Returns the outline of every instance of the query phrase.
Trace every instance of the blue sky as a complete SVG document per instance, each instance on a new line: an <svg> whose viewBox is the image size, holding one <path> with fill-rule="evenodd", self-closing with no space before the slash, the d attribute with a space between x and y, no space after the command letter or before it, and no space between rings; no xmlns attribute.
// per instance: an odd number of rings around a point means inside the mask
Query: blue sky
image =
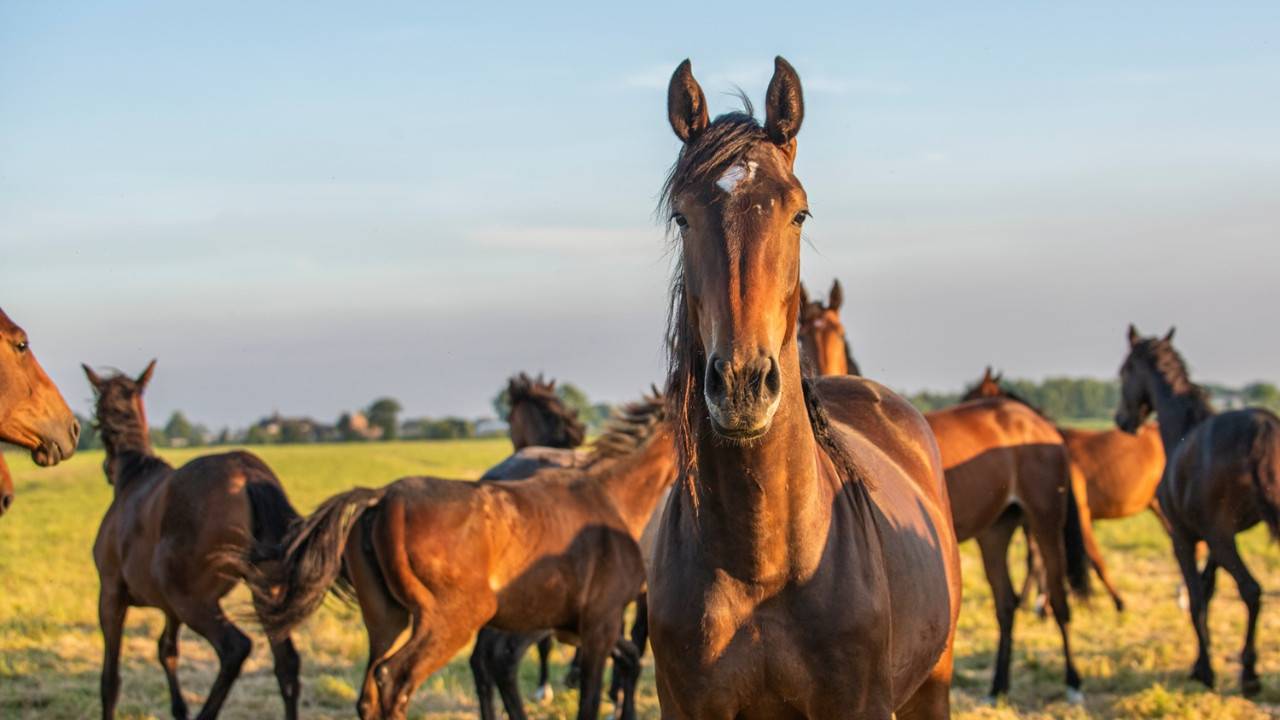
<svg viewBox="0 0 1280 720"><path fill-rule="evenodd" d="M868 374L901 389L959 387L991 362L1014 376L1112 375L1122 358L1127 321L1153 332L1174 323L1197 378L1233 382L1280 377L1276 271L1280 264L1280 92L1280 4L1103 3L987 5L834 3L780 13L777 3L428 7L424 4L0 3L0 305L29 330L42 361L76 408L88 407L79 361L137 371L151 356L161 359L150 402L157 419L177 406L207 424L242 424L274 409L329 418L382 394L396 395L413 415L482 414L505 375L522 368L573 380L599 399L626 400L661 377L661 335L669 259L653 210L659 183L679 147L665 120L665 83L678 61L689 56L715 113L733 108L735 84L760 99L777 53L792 61L805 84L807 106L797 166L813 208L802 272L812 288L842 278L854 352Z"/></svg>

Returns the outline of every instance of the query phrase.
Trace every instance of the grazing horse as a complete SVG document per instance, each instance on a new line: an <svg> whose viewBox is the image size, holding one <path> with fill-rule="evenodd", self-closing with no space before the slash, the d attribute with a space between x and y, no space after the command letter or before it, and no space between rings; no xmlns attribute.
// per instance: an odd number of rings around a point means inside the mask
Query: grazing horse
<svg viewBox="0 0 1280 720"><path fill-rule="evenodd" d="M670 429L666 423L646 423L647 431L633 435L623 455L612 454L617 442L597 443L595 460L582 469L547 469L526 480L476 483L425 477L404 478L380 489L359 488L330 498L289 534L278 570L253 583L254 595L268 607L263 623L274 635L290 630L315 610L333 586L357 599L369 636L369 660L358 704L360 718L404 719L412 690L441 667L483 626L522 634L549 629L577 639L581 658L581 695L578 718L595 720L600 708L603 666L621 635L624 608L636 597L645 579L638 537L676 474ZM278 595L271 590L274 581L286 588Z"/></svg>
<svg viewBox="0 0 1280 720"><path fill-rule="evenodd" d="M1142 337L1131 324L1128 335L1129 352L1120 370L1121 400L1115 419L1118 428L1134 434L1153 411L1158 418L1160 433L1168 461L1156 496L1168 521L1174 554L1181 570L1190 601L1190 613L1200 649L1191 676L1212 688L1215 680L1211 662L1207 610L1214 591L1217 568L1222 567L1233 577L1248 611L1247 630L1241 658L1241 690L1248 697L1262 690L1256 666L1255 640L1262 590L1239 555L1235 535L1263 521L1274 538L1280 536L1280 417L1266 409L1250 408L1215 414L1203 389L1192 381L1182 358L1172 345L1173 329L1163 338ZM1203 539L1210 552L1202 573L1196 568L1195 547Z"/></svg>
<svg viewBox="0 0 1280 720"><path fill-rule="evenodd" d="M506 393L509 406L508 420L510 436L516 453L531 447L570 450L581 445L585 441L586 429L579 419L577 411L567 407L556 393L554 380L547 383L540 374L536 379L522 372L509 379ZM488 657L505 661L504 666L485 668L501 683L513 686L522 654L511 652L500 655L484 647L485 643L497 643L499 631L492 630L477 639L477 658ZM539 656L539 676L535 699L541 702L549 702L554 694L549 681L549 658L553 642L551 636L544 636L536 642ZM581 453L538 452L537 465L558 464L581 460ZM486 480L518 479L530 473L510 472L491 475L492 471L481 478ZM576 662L571 667L571 680L576 679ZM481 698L482 711L487 706L489 698ZM521 457L526 460L531 459L532 450ZM512 690L504 689L504 701Z"/></svg>
<svg viewBox="0 0 1280 720"><path fill-rule="evenodd" d="M997 656L990 693L995 697L1008 691L1014 622L1018 599L1010 578L1007 556L1013 534L1024 521L1048 558L1045 562L1049 601L1062 636L1067 693L1070 701L1081 702L1080 677L1073 663L1069 640L1070 613L1064 579L1080 594L1087 592L1087 577L1082 530L1072 485L1069 456L1058 431L1034 409L1017 401L998 399L977 401L925 414L940 449L958 542L974 538L979 543L986 575L992 590L999 629ZM811 332L801 328L800 337Z"/></svg>
<svg viewBox="0 0 1280 720"><path fill-rule="evenodd" d="M833 281L825 307L820 300L810 301L804 286L800 285L801 301L799 339L802 363L807 363L809 368L820 376L839 375L861 375L860 368L852 356L846 333L839 314L843 301L842 287L838 279Z"/></svg>
<svg viewBox="0 0 1280 720"><path fill-rule="evenodd" d="M187 718L188 710L180 688L177 670L180 626L187 625L215 647L220 670L197 718L215 718L251 649L251 640L230 621L219 602L236 584L241 574L230 557L244 555L255 566L272 555L290 523L298 517L275 475L258 457L244 451L202 456L176 469L152 452L142 397L154 371L154 360L136 380L120 374L102 378L86 365L84 370L96 394L96 423L106 451L103 468L115 495L99 529L93 552L100 580L99 618L105 646L101 682L102 717L114 717L120 682L119 665L123 625L129 607L151 607L163 611L166 623L158 642L159 660L167 678L174 718ZM290 638L283 636L270 642L287 719L297 718L299 657Z"/></svg>
<svg viewBox="0 0 1280 720"><path fill-rule="evenodd" d="M535 379L523 372L508 380L507 395L510 409L508 420L513 447L518 451L526 447L535 446L558 448L572 448L580 446L585 441L586 429L579 419L577 411L567 407L555 392L555 381L546 382L541 375Z"/></svg>
<svg viewBox="0 0 1280 720"><path fill-rule="evenodd" d="M1135 436L1119 430L1090 430L1058 426L1071 458L1073 487L1076 497L1085 547L1091 563L1112 599L1117 611L1124 611L1124 602L1113 582L1092 530L1092 520L1122 519L1149 509L1167 529L1167 522L1154 496L1165 465L1165 458L1156 423L1146 423ZM988 366L982 379L963 396L964 400L986 397L1004 397L1027 402L1001 384L1002 374L994 374ZM1028 552L1029 565L1023 597L1027 596L1040 571L1035 565L1036 552Z"/></svg>
<svg viewBox="0 0 1280 720"><path fill-rule="evenodd" d="M28 449L34 462L42 466L51 466L73 455L79 439L80 427L61 395L35 358L27 334L0 309L0 440ZM8 510L14 500L14 487L4 459L0 455L0 517Z"/></svg>
<svg viewBox="0 0 1280 720"><path fill-rule="evenodd" d="M683 479L670 495L657 539L649 588L649 627L664 718L891 718L948 717L953 641L961 591L958 557L937 447L922 416L897 394L855 375L807 381L802 377L797 338L801 226L809 215L805 191L793 171L803 107L800 79L785 59L776 58L762 126L747 108L709 121L705 97L685 60L670 78L668 120L683 145L663 192L664 209L679 232L678 266L672 286L667 394Z"/></svg>

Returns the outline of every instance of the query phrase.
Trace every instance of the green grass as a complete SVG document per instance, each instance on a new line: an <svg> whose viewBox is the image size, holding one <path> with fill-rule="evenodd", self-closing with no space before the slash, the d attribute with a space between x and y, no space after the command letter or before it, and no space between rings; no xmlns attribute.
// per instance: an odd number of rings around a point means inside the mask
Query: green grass
<svg viewBox="0 0 1280 720"><path fill-rule="evenodd" d="M1184 679L1196 652L1187 616L1176 606L1177 573L1163 532L1151 516L1099 524L1098 534L1130 610L1118 616L1102 596L1087 607L1076 604L1072 636L1078 666L1085 677L1086 705L1080 709L1064 704L1060 643L1055 625L1022 611L1018 613L1011 697L992 707L980 702L989 684L996 635L992 606L975 547L964 545L965 600L957 642L953 707L957 718L1140 717L1189 718L1280 718L1280 556L1260 528L1240 536L1244 556L1266 590L1259 630L1260 671L1266 688L1257 703L1240 698L1236 679L1244 613L1232 580L1221 574L1211 618L1221 693L1208 693ZM101 641L96 622L97 577L89 553L97 525L110 500L110 489L101 475L101 454L89 452L53 469L37 469L21 455L7 455L17 483L18 502L0 522L0 718L25 720L92 717L97 714ZM506 439L450 442L255 448L278 473L300 510L309 510L330 494L358 485L380 485L408 473L472 477L508 453ZM295 637L303 657L303 716L310 718L349 718L366 658L365 634L356 611L329 603ZM157 612L135 608L130 614L124 643L120 718L168 718L167 689L155 656L161 620ZM410 717L471 718L477 715L465 652L418 689ZM260 640L222 715L233 720L280 716L281 711L266 645ZM197 709L213 679L217 660L202 639L184 630L180 673L189 705ZM555 700L546 707L529 706L534 718L569 718L576 712L576 693L558 688ZM643 718L659 717L650 668L646 670L639 702ZM554 678L561 678L570 653L558 648ZM201 451L175 450L163 453L178 464ZM523 670L527 690L533 689L532 653ZM239 589L226 603L244 608L246 595ZM1021 568L1021 549L1015 549L1010 560Z"/></svg>

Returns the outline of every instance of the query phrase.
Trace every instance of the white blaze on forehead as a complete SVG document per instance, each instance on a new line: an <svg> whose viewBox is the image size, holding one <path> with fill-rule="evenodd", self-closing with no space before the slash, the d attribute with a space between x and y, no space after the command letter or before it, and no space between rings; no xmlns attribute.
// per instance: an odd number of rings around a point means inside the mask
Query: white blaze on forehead
<svg viewBox="0 0 1280 720"><path fill-rule="evenodd" d="M744 164L736 164L728 168L716 182L717 186L725 192L731 194L735 193L739 185L745 182L750 182L754 177L758 165L757 161L748 161Z"/></svg>

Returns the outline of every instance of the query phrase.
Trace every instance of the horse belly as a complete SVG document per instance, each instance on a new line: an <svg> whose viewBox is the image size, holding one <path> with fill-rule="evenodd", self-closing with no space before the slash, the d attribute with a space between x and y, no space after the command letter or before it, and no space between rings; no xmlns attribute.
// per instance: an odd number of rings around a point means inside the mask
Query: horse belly
<svg viewBox="0 0 1280 720"><path fill-rule="evenodd" d="M945 474L956 538L961 542L973 538L991 525L1010 504L1019 502L1013 481L1015 473L1005 456L981 455L966 462L947 469Z"/></svg>

